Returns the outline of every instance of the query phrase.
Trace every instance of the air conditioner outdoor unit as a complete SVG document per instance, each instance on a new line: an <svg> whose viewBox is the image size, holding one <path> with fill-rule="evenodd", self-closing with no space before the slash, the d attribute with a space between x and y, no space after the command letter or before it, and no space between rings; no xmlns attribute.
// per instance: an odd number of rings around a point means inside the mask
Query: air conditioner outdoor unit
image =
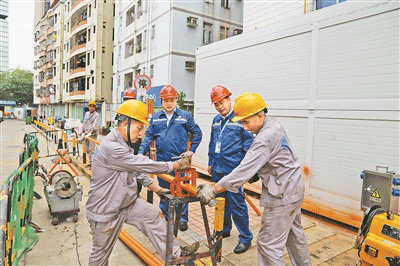
<svg viewBox="0 0 400 266"><path fill-rule="evenodd" d="M195 27L198 26L197 22L197 18L193 17L187 17L187 26L191 27Z"/></svg>
<svg viewBox="0 0 400 266"><path fill-rule="evenodd" d="M195 66L196 62L195 61L191 61L187 60L186 62L185 60L185 70L193 71L195 70Z"/></svg>

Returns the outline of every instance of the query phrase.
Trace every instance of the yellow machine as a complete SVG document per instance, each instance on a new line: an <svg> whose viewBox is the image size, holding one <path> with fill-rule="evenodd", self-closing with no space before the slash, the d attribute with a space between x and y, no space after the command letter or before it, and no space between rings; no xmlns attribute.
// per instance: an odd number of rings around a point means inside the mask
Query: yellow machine
<svg viewBox="0 0 400 266"><path fill-rule="evenodd" d="M359 231L355 246L359 249L359 255L360 259L356 265L365 265L400 266L400 216L397 214L399 210L399 203L400 189L396 188L400 183L399 175L395 175L395 173L386 171L386 173L375 171L370 171L364 170L361 176L363 180L363 188L361 204L361 208L366 211Z"/></svg>

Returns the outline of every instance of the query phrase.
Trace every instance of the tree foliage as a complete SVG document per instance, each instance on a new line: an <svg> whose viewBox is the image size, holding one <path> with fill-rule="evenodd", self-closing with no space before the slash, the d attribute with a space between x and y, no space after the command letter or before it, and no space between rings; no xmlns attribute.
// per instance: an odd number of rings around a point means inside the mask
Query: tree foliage
<svg viewBox="0 0 400 266"><path fill-rule="evenodd" d="M186 93L185 93L181 91L178 95L177 103L179 108L182 109L184 109L184 101L186 97Z"/></svg>
<svg viewBox="0 0 400 266"><path fill-rule="evenodd" d="M0 73L0 100L15 100L17 103L17 105L22 105L26 104L33 105L33 73L27 70L17 68L15 69L11 69L7 72Z"/></svg>

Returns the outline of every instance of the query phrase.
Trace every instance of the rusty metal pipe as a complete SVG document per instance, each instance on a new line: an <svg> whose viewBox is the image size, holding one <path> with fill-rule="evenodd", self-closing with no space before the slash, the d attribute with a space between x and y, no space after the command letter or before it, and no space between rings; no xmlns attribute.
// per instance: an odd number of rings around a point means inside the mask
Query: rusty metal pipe
<svg viewBox="0 0 400 266"><path fill-rule="evenodd" d="M246 200L253 209L257 214L259 216L261 216L261 212L260 211L250 199L245 193L244 196L245 194L245 198Z"/></svg>
<svg viewBox="0 0 400 266"><path fill-rule="evenodd" d="M184 189L190 193L194 195L197 195L197 190L196 186L190 185L191 184L186 184L182 183L181 186ZM172 176L167 174L160 174L156 175L158 176L171 184L175 177Z"/></svg>
<svg viewBox="0 0 400 266"><path fill-rule="evenodd" d="M86 137L86 139L95 143L96 144L100 145L100 142L90 137Z"/></svg>
<svg viewBox="0 0 400 266"><path fill-rule="evenodd" d="M164 262L157 257L147 249L143 246L128 233L126 229L122 228L121 233L120 231L119 237L123 242L137 254L146 264L154 266L159 266L164 265Z"/></svg>

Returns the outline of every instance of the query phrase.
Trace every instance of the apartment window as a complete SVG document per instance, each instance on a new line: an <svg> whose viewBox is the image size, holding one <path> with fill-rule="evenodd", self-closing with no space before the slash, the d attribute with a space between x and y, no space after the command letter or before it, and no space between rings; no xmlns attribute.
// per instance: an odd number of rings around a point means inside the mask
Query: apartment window
<svg viewBox="0 0 400 266"><path fill-rule="evenodd" d="M130 25L133 21L134 23L135 17L135 5L133 5L126 13L126 26Z"/></svg>
<svg viewBox="0 0 400 266"><path fill-rule="evenodd" d="M224 9L229 9L229 0L221 0L221 7L226 8Z"/></svg>
<svg viewBox="0 0 400 266"><path fill-rule="evenodd" d="M67 3L67 9L69 13L70 10L70 2Z"/></svg>
<svg viewBox="0 0 400 266"><path fill-rule="evenodd" d="M237 29L239 28L233 30L233 36L235 36L241 34L242 34L243 30L241 29Z"/></svg>
<svg viewBox="0 0 400 266"><path fill-rule="evenodd" d="M114 42L115 29L113 27L112 32L112 39Z"/></svg>
<svg viewBox="0 0 400 266"><path fill-rule="evenodd" d="M90 84L90 77L87 77L87 90L89 90Z"/></svg>
<svg viewBox="0 0 400 266"><path fill-rule="evenodd" d="M94 84L94 76L92 76L92 84Z"/></svg>
<svg viewBox="0 0 400 266"><path fill-rule="evenodd" d="M55 14L54 18L54 22L56 25L57 21L57 14Z"/></svg>
<svg viewBox="0 0 400 266"><path fill-rule="evenodd" d="M66 68L66 72L69 72L69 68L68 65L69 67L69 62L67 62Z"/></svg>
<svg viewBox="0 0 400 266"><path fill-rule="evenodd" d="M90 53L88 53L87 56L87 66L91 65L90 64Z"/></svg>
<svg viewBox="0 0 400 266"><path fill-rule="evenodd" d="M125 58L127 58L133 55L134 53L134 41L133 39L125 43ZM121 45L119 48L119 54L121 51Z"/></svg>
<svg viewBox="0 0 400 266"><path fill-rule="evenodd" d="M115 17L115 2L113 5L113 17Z"/></svg>
<svg viewBox="0 0 400 266"><path fill-rule="evenodd" d="M142 1L140 0L138 0L138 4L137 2L138 8L138 15L137 13L138 20L143 13L142 6Z"/></svg>
<svg viewBox="0 0 400 266"><path fill-rule="evenodd" d="M94 24L93 28L93 32L94 34L96 30L96 26Z"/></svg>
<svg viewBox="0 0 400 266"><path fill-rule="evenodd" d="M142 50L142 34L139 34L136 38L136 53L140 53Z"/></svg>
<svg viewBox="0 0 400 266"><path fill-rule="evenodd" d="M195 27L198 26L197 22L198 18L189 16L187 18L187 26L191 27Z"/></svg>
<svg viewBox="0 0 400 266"><path fill-rule="evenodd" d="M67 31L69 31L69 21L67 24Z"/></svg>
<svg viewBox="0 0 400 266"><path fill-rule="evenodd" d="M91 17L91 3L88 7L88 16Z"/></svg>
<svg viewBox="0 0 400 266"><path fill-rule="evenodd" d="M120 45L118 48L118 55L121 56L121 49L122 49Z"/></svg>
<svg viewBox="0 0 400 266"><path fill-rule="evenodd" d="M90 34L90 29L88 29L87 38L88 43L90 41L90 37L91 33Z"/></svg>
<svg viewBox="0 0 400 266"><path fill-rule="evenodd" d="M96 2L98 1L95 0L94 3L94 8L96 8Z"/></svg>
<svg viewBox="0 0 400 266"><path fill-rule="evenodd" d="M150 66L150 70L149 74L150 78L153 78L154 76L154 65L152 65Z"/></svg>
<svg viewBox="0 0 400 266"><path fill-rule="evenodd" d="M114 53L112 51L112 67L114 64Z"/></svg>
<svg viewBox="0 0 400 266"><path fill-rule="evenodd" d="M155 37L155 25L152 25L151 32L151 39L154 39Z"/></svg>
<svg viewBox="0 0 400 266"><path fill-rule="evenodd" d="M57 76L56 75L56 67L54 67L53 70L53 77Z"/></svg>
<svg viewBox="0 0 400 266"><path fill-rule="evenodd" d="M147 39L147 30L145 30L143 34L143 50L147 50L146 49L147 41L146 43Z"/></svg>
<svg viewBox="0 0 400 266"><path fill-rule="evenodd" d="M93 60L95 57L95 51L93 51Z"/></svg>
<svg viewBox="0 0 400 266"><path fill-rule="evenodd" d="M212 27L213 25L209 23L203 22L203 44L207 44L212 43L212 33L213 35Z"/></svg>
<svg viewBox="0 0 400 266"><path fill-rule="evenodd" d="M344 0L316 0L316 9L318 10L335 4L340 3L346 1Z"/></svg>
<svg viewBox="0 0 400 266"><path fill-rule="evenodd" d="M220 38L218 39L222 40L227 38L228 36L228 28L227 28L224 26L220 26L220 30L219 34L220 32L219 36Z"/></svg>

